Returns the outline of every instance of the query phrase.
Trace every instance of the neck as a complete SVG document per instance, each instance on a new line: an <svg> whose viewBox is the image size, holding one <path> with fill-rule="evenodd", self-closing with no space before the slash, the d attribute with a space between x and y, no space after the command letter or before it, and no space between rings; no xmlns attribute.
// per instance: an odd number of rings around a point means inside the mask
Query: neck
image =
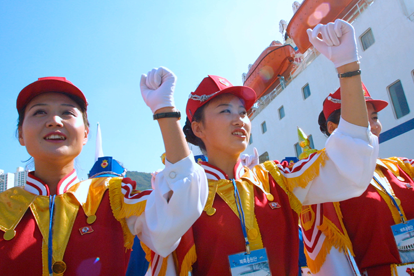
<svg viewBox="0 0 414 276"><path fill-rule="evenodd" d="M50 162L45 163L41 161L35 161L35 171L34 173L36 177L40 178L43 182L47 184L51 195L55 195L57 192L57 188L60 181L66 176L73 171L74 167L74 159L70 162L65 164L53 163L48 163Z"/></svg>
<svg viewBox="0 0 414 276"><path fill-rule="evenodd" d="M227 155L223 153L215 154L210 154L210 151L207 156L208 156L208 163L220 169L231 179L235 177L234 174L234 167L236 164L239 158L239 154L233 155Z"/></svg>

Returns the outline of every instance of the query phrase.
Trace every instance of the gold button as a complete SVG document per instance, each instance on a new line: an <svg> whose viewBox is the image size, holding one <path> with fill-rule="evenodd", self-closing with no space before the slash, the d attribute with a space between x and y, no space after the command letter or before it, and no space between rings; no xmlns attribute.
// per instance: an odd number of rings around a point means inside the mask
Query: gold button
<svg viewBox="0 0 414 276"><path fill-rule="evenodd" d="M54 263L52 267L53 272L57 274L63 274L66 270L66 266L65 262L61 261L58 261Z"/></svg>
<svg viewBox="0 0 414 276"><path fill-rule="evenodd" d="M253 228L248 230L248 235L249 239L253 240L257 238L258 236L258 230Z"/></svg>
<svg viewBox="0 0 414 276"><path fill-rule="evenodd" d="M210 208L206 211L207 215L211 216L215 214L216 213L216 209L213 207Z"/></svg>
<svg viewBox="0 0 414 276"><path fill-rule="evenodd" d="M401 200L399 198L395 197L394 198L398 206L402 205L401 204Z"/></svg>
<svg viewBox="0 0 414 276"><path fill-rule="evenodd" d="M92 215L87 218L87 223L89 224L93 224L96 220L96 215Z"/></svg>
<svg viewBox="0 0 414 276"><path fill-rule="evenodd" d="M266 194L266 199L267 197L268 201L273 201L274 200L274 196L271 194Z"/></svg>
<svg viewBox="0 0 414 276"><path fill-rule="evenodd" d="M16 231L12 229L11 229L9 230L8 230L4 233L3 238L8 241L9 240L13 239L15 237L16 233Z"/></svg>

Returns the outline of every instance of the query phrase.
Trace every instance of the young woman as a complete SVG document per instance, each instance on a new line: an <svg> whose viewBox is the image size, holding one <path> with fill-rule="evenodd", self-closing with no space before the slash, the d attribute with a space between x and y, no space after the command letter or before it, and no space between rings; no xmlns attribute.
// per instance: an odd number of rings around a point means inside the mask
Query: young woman
<svg viewBox="0 0 414 276"><path fill-rule="evenodd" d="M247 113L256 99L255 93L251 88L242 86L232 86L226 78L210 75L203 80L195 91L191 93L186 107L187 121L184 130L188 141L200 147L208 157L208 163L201 163L205 170L209 181L209 195L202 215L185 235L176 251L177 268L180 275L187 275L191 269L194 275L228 275L239 273L246 275L260 269L273 275L298 275L298 217L302 204L311 204L338 199L345 199L360 195L366 188L374 170L377 153L377 138L370 133L360 79L356 45L353 28L346 22L339 20L326 26L320 25L308 32L313 45L333 61L341 77L340 81L344 94L342 105L344 112L337 130L327 143L325 149L296 164L293 168L284 167L276 161L271 161L255 166L252 170L242 166L239 157L248 145L251 125ZM323 41L316 37L322 32Z"/></svg>
<svg viewBox="0 0 414 276"><path fill-rule="evenodd" d="M390 158L377 160L373 179L365 192L361 196L343 201L308 207L308 208L319 209L322 217L322 226L315 223L305 235L309 245L307 249L312 247L311 238L312 234L321 235L326 241L324 245L320 244L321 251L329 251L328 255L317 261L317 254L313 253L313 257L308 259L308 263L313 269L314 275L332 275L332 271L341 271L336 275L355 275L356 273L348 269L349 265L347 258L353 252L358 270L365 275L385 276L396 275L412 271L414 259L406 258L410 251L403 252L401 258L390 226L406 223L403 226L411 226L407 221L414 219L414 166L414 160L392 157ZM318 122L322 133L330 137L340 122L341 108L341 88L334 93L329 95L323 103L323 110L319 116ZM372 99L366 88L362 83L372 135L380 136L382 127L377 114L389 104L385 101ZM340 221L340 231L336 231L330 227L328 221ZM413 247L414 240L407 239L408 245ZM337 243L341 240L346 242ZM351 252L345 255L344 252Z"/></svg>
<svg viewBox="0 0 414 276"><path fill-rule="evenodd" d="M34 162L35 171L29 173L24 187L15 187L0 194L0 244L0 275L125 275L134 235L138 235L153 251L165 256L175 249L181 237L199 216L205 203L207 186L204 172L194 161L181 132L177 116L164 117L175 110L173 99L175 76L165 68L160 68L143 77L148 83L142 93L144 99L158 120L165 143L167 160L165 169L156 175L154 191L140 193L134 190L135 184L130 179L100 177L79 182L74 167L74 160L88 140L87 100L81 91L64 77L46 77L26 86L17 97L18 122L18 138L21 145L26 147ZM164 86L153 81L162 79Z"/></svg>

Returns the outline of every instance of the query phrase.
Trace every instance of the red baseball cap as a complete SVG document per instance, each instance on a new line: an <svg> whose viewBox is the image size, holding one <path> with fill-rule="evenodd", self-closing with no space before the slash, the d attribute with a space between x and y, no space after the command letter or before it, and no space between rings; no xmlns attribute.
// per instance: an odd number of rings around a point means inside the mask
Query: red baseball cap
<svg viewBox="0 0 414 276"><path fill-rule="evenodd" d="M330 115L336 110L337 110L341 108L341 99L340 88L338 88L333 94L329 94L329 95L325 100L323 104L323 111L326 121ZM376 111L378 112L385 108L388 104L388 102L381 100L376 100L372 99L367 89L363 83L362 82L362 86L364 93L365 101L368 102L372 103L374 106Z"/></svg>
<svg viewBox="0 0 414 276"><path fill-rule="evenodd" d="M59 92L68 94L76 96L82 100L85 104L86 107L88 105L86 98L80 89L74 85L64 77L43 77L32 83L23 88L19 94L17 99L16 106L18 111L22 110L33 98L41 94L49 92Z"/></svg>
<svg viewBox="0 0 414 276"><path fill-rule="evenodd" d="M234 86L226 79L222 77L212 75L208 75L208 77L204 78L195 91L190 94L187 104L186 109L186 113L188 118L192 123L193 116L196 110L217 96L228 93L232 94L244 100L245 104L245 107L247 111L251 108L256 101L256 95L255 91L251 88L246 86Z"/></svg>

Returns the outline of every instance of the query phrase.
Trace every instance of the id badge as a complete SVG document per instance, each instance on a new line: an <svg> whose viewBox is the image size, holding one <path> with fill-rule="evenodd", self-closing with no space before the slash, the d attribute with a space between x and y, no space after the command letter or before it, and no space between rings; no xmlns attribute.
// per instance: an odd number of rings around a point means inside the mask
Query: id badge
<svg viewBox="0 0 414 276"><path fill-rule="evenodd" d="M402 263L409 263L414 262L414 220L409 220L404 224L402 223L391 226L392 230L396 243Z"/></svg>
<svg viewBox="0 0 414 276"><path fill-rule="evenodd" d="M231 255L228 256L230 264L230 268L232 276L246 275L255 276L270 276L271 274L269 266L267 254L265 248L257 250L251 251L250 254L246 254L246 252L242 252L237 254Z"/></svg>

